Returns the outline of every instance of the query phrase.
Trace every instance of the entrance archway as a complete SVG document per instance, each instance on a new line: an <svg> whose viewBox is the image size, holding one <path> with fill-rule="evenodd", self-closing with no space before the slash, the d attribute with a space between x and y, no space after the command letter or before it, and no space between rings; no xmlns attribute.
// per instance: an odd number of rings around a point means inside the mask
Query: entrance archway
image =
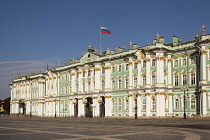
<svg viewBox="0 0 210 140"><path fill-rule="evenodd" d="M99 102L100 106L99 104L99 114L100 112L99 116L101 117L104 117L105 115L105 97L103 96L101 96Z"/></svg>
<svg viewBox="0 0 210 140"><path fill-rule="evenodd" d="M93 112L92 107L93 101L91 97L87 97L86 100L87 104L86 102L85 109L85 117L93 117Z"/></svg>
<svg viewBox="0 0 210 140"><path fill-rule="evenodd" d="M19 105L19 114L25 115L26 113L26 106L24 102L20 102Z"/></svg>
<svg viewBox="0 0 210 140"><path fill-rule="evenodd" d="M74 100L74 117L78 117L78 99L76 97Z"/></svg>

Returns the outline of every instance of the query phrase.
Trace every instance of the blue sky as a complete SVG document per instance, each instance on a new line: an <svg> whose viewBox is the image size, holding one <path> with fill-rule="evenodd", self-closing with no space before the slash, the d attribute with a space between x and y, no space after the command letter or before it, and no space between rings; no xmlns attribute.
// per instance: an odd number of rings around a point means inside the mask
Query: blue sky
<svg viewBox="0 0 210 140"><path fill-rule="evenodd" d="M152 40L154 39L157 32L165 39L165 43L171 43L172 36L181 37L185 41L193 40L196 32L201 34L201 27L203 23L206 27L206 33L209 34L210 24L210 1L208 0L120 0L1 0L0 3L0 86L0 100L10 96L10 91L9 86L10 78L21 73L28 73L32 70L40 69L44 72L46 63L51 67L56 67L58 61L64 62L74 58L80 58L83 53L87 50L87 46L91 44L95 48L99 50L100 30L100 24L106 27L111 31L112 35L106 34L102 34L103 42L103 52L108 48L113 49L125 45L128 49L128 44L131 39L133 43L143 46L152 44Z"/></svg>

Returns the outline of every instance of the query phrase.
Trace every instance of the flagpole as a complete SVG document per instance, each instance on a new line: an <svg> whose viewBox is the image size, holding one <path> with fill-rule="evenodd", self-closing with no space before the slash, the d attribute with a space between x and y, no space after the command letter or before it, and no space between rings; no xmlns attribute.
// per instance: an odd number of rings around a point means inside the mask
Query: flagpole
<svg viewBox="0 0 210 140"><path fill-rule="evenodd" d="M102 26L100 24L100 56L102 53L102 39L101 28Z"/></svg>

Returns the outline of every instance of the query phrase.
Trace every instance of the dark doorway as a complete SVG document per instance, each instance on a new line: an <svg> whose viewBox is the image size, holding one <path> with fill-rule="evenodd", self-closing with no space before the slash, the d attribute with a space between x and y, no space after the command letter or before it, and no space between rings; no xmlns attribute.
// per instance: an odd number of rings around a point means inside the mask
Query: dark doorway
<svg viewBox="0 0 210 140"><path fill-rule="evenodd" d="M26 113L26 106L24 102L21 102L19 105L19 114L21 114L25 115Z"/></svg>
<svg viewBox="0 0 210 140"><path fill-rule="evenodd" d="M79 99L75 98L74 109L74 117L78 117L78 100Z"/></svg>
<svg viewBox="0 0 210 140"><path fill-rule="evenodd" d="M105 97L103 96L99 97L101 98L100 103L100 115L98 116L103 117L105 116Z"/></svg>
<svg viewBox="0 0 210 140"><path fill-rule="evenodd" d="M92 106L93 102L92 98L88 97L86 99L87 102L85 106L85 117L93 117L93 113Z"/></svg>

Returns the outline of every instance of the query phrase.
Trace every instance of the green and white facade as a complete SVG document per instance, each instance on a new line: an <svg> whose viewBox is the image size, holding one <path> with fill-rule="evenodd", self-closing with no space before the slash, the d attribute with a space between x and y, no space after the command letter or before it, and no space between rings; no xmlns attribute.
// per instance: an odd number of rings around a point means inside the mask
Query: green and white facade
<svg viewBox="0 0 210 140"><path fill-rule="evenodd" d="M69 61L62 66L59 63L57 68L50 69L46 68L46 72L23 76L19 76L10 83L11 93L11 114L20 114L55 117L76 116L80 117L87 116L101 117L122 116L133 116L137 113L137 116L183 116L184 110L184 105L187 116L199 115L204 117L210 115L210 35L203 34L197 40L181 43L178 37L173 37L173 42L170 44L164 44L164 38L160 38L158 34L152 45L141 47L130 42L130 49L124 52L120 47L115 50L108 50L101 55L98 55L96 50L92 50L92 46L88 46L88 51L79 59Z"/></svg>

